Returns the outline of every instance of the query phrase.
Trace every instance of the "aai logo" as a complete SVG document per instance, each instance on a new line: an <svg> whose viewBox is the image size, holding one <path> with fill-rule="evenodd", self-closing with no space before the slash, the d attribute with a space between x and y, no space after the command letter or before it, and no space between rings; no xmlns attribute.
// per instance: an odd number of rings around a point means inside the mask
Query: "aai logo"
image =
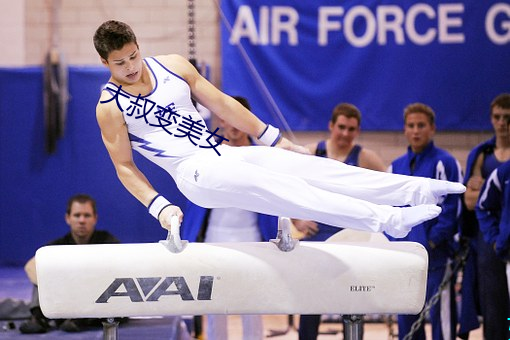
<svg viewBox="0 0 510 340"><path fill-rule="evenodd" d="M163 296L179 295L182 301L207 300L211 300L214 276L200 276L197 292L193 295L184 277L180 276L173 276L171 277L126 278L115 278L113 281L99 297L95 302L98 303L107 303L111 298L124 297L128 297L133 302L142 302L157 301Z"/></svg>

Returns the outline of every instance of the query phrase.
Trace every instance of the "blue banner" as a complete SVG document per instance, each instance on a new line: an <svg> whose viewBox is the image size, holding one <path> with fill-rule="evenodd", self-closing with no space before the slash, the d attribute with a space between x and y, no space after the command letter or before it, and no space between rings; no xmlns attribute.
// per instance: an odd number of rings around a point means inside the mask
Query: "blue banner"
<svg viewBox="0 0 510 340"><path fill-rule="evenodd" d="M110 76L106 67L71 67L69 69L69 91L70 97L64 135L58 142L54 154L48 154L45 149L45 130L43 106L43 68L37 67L0 69L0 131L0 189L0 265L22 265L32 256L38 248L70 231L64 220L67 199L78 192L92 195L97 201L99 219L97 229L108 230L124 243L137 242L156 242L167 237L167 233L147 211L122 185L118 178L102 139L95 115L95 110L101 90ZM143 173L150 174L149 179L162 195L171 198L172 202L181 207L185 206L186 200L168 173L135 152L133 156L138 167Z"/></svg>
<svg viewBox="0 0 510 340"><path fill-rule="evenodd" d="M405 106L414 102L424 102L436 111L438 129L454 131L490 130L489 108L491 100L498 94L510 91L510 2L499 1L368 1L342 1L328 0L314 1L292 0L222 0L222 88L227 94L247 96L255 114L265 121L285 129L298 130L325 130L333 108L339 102L350 102L359 107L363 115L362 126L364 130L401 130L403 126L402 112Z"/></svg>

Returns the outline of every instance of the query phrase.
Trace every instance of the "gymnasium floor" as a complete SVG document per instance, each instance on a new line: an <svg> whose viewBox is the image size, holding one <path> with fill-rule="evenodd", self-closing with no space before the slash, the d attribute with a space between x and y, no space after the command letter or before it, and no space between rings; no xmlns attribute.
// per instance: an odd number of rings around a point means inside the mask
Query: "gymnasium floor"
<svg viewBox="0 0 510 340"><path fill-rule="evenodd" d="M176 325L176 319L171 317L162 317L160 318L132 318L127 322L120 325L118 335L118 340L137 340L141 339L156 340L163 339L170 340L175 333ZM0 340L15 339L58 339L81 340L103 339L102 329L96 329L78 333L68 333L58 330L54 330L44 334L26 335L19 332L18 327L24 319L6 320L0 318ZM0 301L9 298L28 302L30 299L32 286L26 277L22 267L0 267ZM299 316L290 317L286 315L265 315L263 318L266 338L278 340L298 340L297 331ZM365 323L363 340L377 340L392 339L391 334L397 335L397 325L390 327L387 322ZM335 322L321 324L319 340L338 339L343 339L341 323ZM242 329L240 316L229 316L229 332L230 340L242 340ZM471 333L470 340L482 340L481 328L475 332ZM430 328L427 324L426 331L430 334ZM205 336L199 338L206 340ZM205 321L203 330L205 333Z"/></svg>

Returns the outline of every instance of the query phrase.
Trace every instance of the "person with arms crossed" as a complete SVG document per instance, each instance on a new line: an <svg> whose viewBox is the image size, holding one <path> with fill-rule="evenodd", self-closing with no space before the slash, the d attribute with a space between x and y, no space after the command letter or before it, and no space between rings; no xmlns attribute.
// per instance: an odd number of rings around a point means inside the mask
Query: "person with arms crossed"
<svg viewBox="0 0 510 340"><path fill-rule="evenodd" d="M276 237L278 218L274 216L270 216L236 208L220 208L206 209L188 201L185 212L185 218L181 227L182 237L187 240L209 242L251 242L268 241ZM227 315L207 315L207 340L228 340ZM262 315L241 315L243 339L255 340L264 338ZM223 141L228 145L238 147L255 145L250 136L225 122L221 122L223 135L228 141ZM246 108L251 109L247 98L236 96L232 98L240 102Z"/></svg>
<svg viewBox="0 0 510 340"><path fill-rule="evenodd" d="M479 224L480 229L486 242L492 246L497 256L506 262L507 268L507 278L508 276L508 261L510 261L510 187L509 183L510 179L510 161L507 161L493 171L482 187L479 201L475 209ZM505 314L510 316L510 310ZM505 294L500 297L505 299Z"/></svg>
<svg viewBox="0 0 510 340"><path fill-rule="evenodd" d="M362 230L383 231L397 237L404 237L413 226L437 216L441 209L435 205L445 194L464 192L465 186L456 183L389 174L349 166L333 160L291 151L307 151L282 137L278 129L264 123L234 99L221 92L200 75L193 65L179 55L165 55L142 59L136 37L129 25L116 21L106 21L96 30L93 41L102 63L109 69L111 77L100 97L96 111L102 137L120 180L129 192L141 202L165 229L170 229L170 222L173 216L183 219L182 211L157 192L133 161L132 148L166 170L175 181L179 190L192 202L206 208L219 208L234 207L270 215L313 220L337 226L348 226ZM215 132L209 131L192 103L192 98L223 120L242 131L257 138L264 146L232 147L214 142ZM412 207L398 208L406 203Z"/></svg>
<svg viewBox="0 0 510 340"><path fill-rule="evenodd" d="M494 134L492 138L479 144L469 153L466 164L465 184L467 188L464 194L461 234L463 239L467 240L470 250L463 275L461 294L462 298L462 309L460 315L460 327L459 336L465 339L469 337L469 331L479 327L476 306L480 304L480 310L483 320L483 333L485 338L495 340L508 339L507 332L501 324L506 324L507 312L509 308L507 295L502 298L502 294L508 294L507 289L506 264L496 254L492 246L485 241L483 235L479 229L478 220L475 214L475 209L483 183L496 168L510 159L510 140L507 122L510 116L510 93L504 93L495 97L491 103L489 112Z"/></svg>
<svg viewBox="0 0 510 340"><path fill-rule="evenodd" d="M510 241L510 161L507 161L495 169L489 176L482 186L478 203L475 209L479 224L480 231L486 243L491 246L496 256L505 264L506 270L506 281L507 287L506 291L502 288L492 294L499 297L498 302L500 311L503 306L510 306L508 299L510 288L509 281ZM504 335L505 339L510 339L510 332L507 324L501 325L499 332ZM510 310L507 310L505 314L500 317L501 320L506 319L510 316Z"/></svg>
<svg viewBox="0 0 510 340"><path fill-rule="evenodd" d="M448 152L434 145L433 138L436 130L434 110L423 103L414 103L407 106L404 110L404 133L409 143L407 153L393 161L389 169L392 173L432 178L458 182L462 181L462 170L458 161ZM438 292L441 283L448 269L449 262L453 254L454 236L457 232L460 214L461 200L460 195L450 194L440 204L442 211L437 218L427 221L413 228L407 236L397 240L390 236L391 241L410 241L422 244L427 250L429 257L427 283L426 302ZM441 298L430 310L430 319L432 327L432 339L437 340L447 339L452 340L456 338L456 321L454 303L453 279L451 283L441 294ZM403 339L410 331L414 322L419 319L417 315L398 315L399 339ZM422 325L411 339L425 339L424 325Z"/></svg>
<svg viewBox="0 0 510 340"><path fill-rule="evenodd" d="M325 140L304 146L312 153L317 156L330 158L354 166L358 166L369 169L379 171L385 171L386 167L381 159L374 151L362 147L354 142L360 133L361 123L361 113L355 105L348 103L339 103L333 110L329 125L330 136ZM303 241L324 241L341 230L337 227L311 221L299 220L293 220L293 223L297 230L305 234ZM320 323L321 315L301 315L299 323L299 339L304 340L310 340L317 339Z"/></svg>

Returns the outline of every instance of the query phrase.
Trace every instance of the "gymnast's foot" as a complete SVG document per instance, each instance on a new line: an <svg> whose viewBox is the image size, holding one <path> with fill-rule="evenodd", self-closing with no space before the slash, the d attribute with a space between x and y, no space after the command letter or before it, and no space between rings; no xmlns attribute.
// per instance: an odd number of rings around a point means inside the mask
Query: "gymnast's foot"
<svg viewBox="0 0 510 340"><path fill-rule="evenodd" d="M401 212L401 221L400 225L393 226L389 226L385 231L387 234L395 238L402 238L406 236L411 230L415 226L428 220L432 219L436 217L440 214L442 210L439 206L432 204L425 204L423 205L415 206L411 207L399 208Z"/></svg>
<svg viewBox="0 0 510 340"><path fill-rule="evenodd" d="M427 182L424 187L428 190L417 190L412 203L410 203L411 205L430 204L441 204L447 194L461 194L465 192L466 188L463 184L459 183L442 180L430 179L423 179Z"/></svg>
<svg viewBox="0 0 510 340"><path fill-rule="evenodd" d="M429 185L430 183L430 189L432 193L436 198L438 200L447 195L448 194L461 194L465 192L467 188L463 184L455 182L444 181L440 180L430 180Z"/></svg>

